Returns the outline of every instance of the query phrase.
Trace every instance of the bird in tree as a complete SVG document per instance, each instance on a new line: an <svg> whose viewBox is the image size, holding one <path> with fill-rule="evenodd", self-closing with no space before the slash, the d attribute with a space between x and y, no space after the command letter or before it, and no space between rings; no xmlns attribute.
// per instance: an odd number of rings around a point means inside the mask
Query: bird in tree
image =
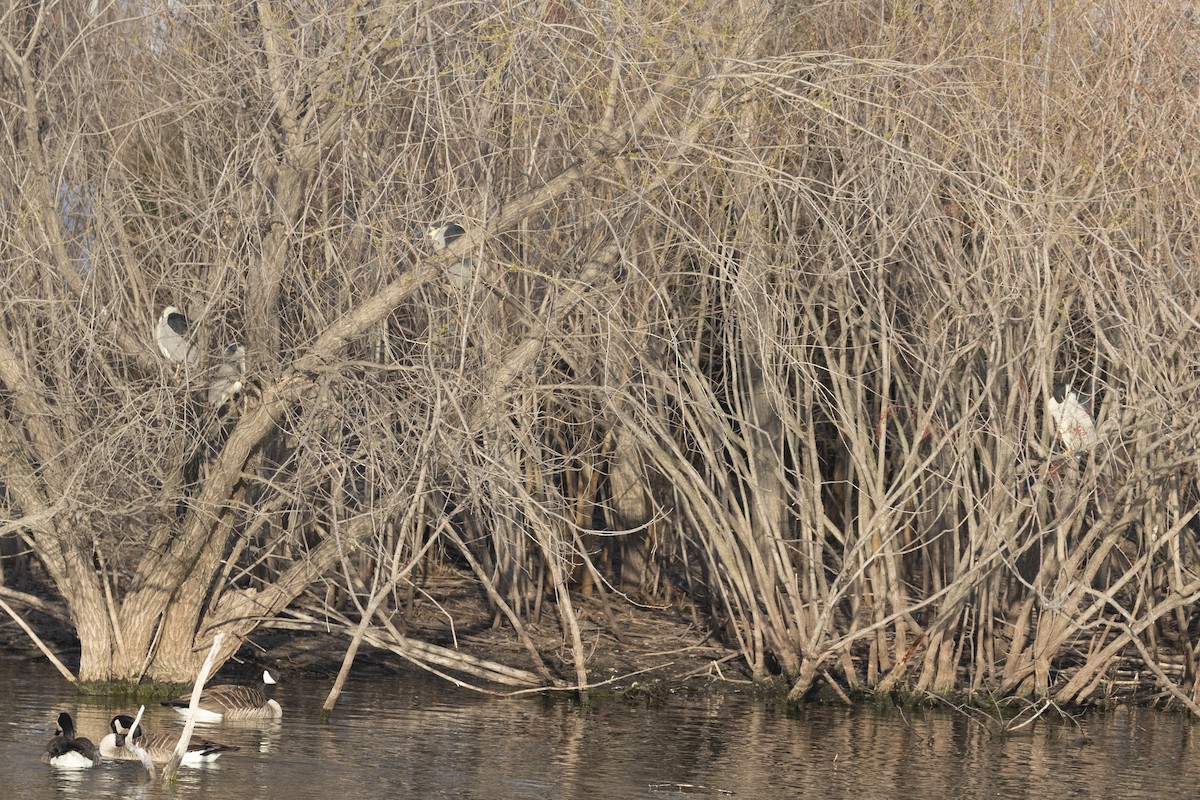
<svg viewBox="0 0 1200 800"><path fill-rule="evenodd" d="M1078 395L1067 383L1057 383L1053 389L1052 395L1047 402L1047 410L1055 424L1057 432L1068 453L1082 454L1091 451L1099 442L1093 417L1082 404Z"/></svg>
<svg viewBox="0 0 1200 800"><path fill-rule="evenodd" d="M450 246L465 234L465 230L459 223L452 221L440 221L432 224L428 230L427 235L433 244L435 252L439 252Z"/></svg>
<svg viewBox="0 0 1200 800"><path fill-rule="evenodd" d="M172 305L164 308L159 316L156 328L156 341L160 351L169 362L191 368L198 366L199 354L195 341L195 330L185 315L176 307Z"/></svg>
<svg viewBox="0 0 1200 800"><path fill-rule="evenodd" d="M223 350L216 367L214 378L207 391L207 402L215 409L219 410L232 401L236 401L243 388L242 377L245 371L245 347L241 344L236 342L230 344Z"/></svg>
<svg viewBox="0 0 1200 800"><path fill-rule="evenodd" d="M426 234L431 241L435 253L441 252L465 235L465 229L457 222L444 220L435 223L429 227ZM469 284L474 272L474 268L470 259L466 259L450 265L447 269L447 278L454 289L461 291Z"/></svg>

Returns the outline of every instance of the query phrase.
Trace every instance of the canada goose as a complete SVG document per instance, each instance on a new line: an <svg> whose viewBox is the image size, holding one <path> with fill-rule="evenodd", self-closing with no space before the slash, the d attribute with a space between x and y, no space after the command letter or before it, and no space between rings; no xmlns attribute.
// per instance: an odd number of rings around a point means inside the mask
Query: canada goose
<svg viewBox="0 0 1200 800"><path fill-rule="evenodd" d="M1084 453L1094 448L1099 442L1099 437L1096 432L1093 418L1080 402L1078 394L1067 384L1059 383L1054 386L1052 395L1047 402L1047 410L1055 423L1058 434L1068 452Z"/></svg>
<svg viewBox="0 0 1200 800"><path fill-rule="evenodd" d="M465 234L465 230L462 225L453 221L439 221L430 226L426 234L431 241L435 252L440 252L450 246ZM467 259L450 265L447 269L447 277L452 287L457 290L462 290L470 283L474 270L471 260Z"/></svg>
<svg viewBox="0 0 1200 800"><path fill-rule="evenodd" d="M268 697L258 688L242 685L222 684L205 688L200 697L196 721L210 723L226 720L264 720L277 719L282 716L282 708L278 702ZM183 696L163 703L185 717L188 713L191 696ZM268 686L277 683L268 670L264 670L262 681Z"/></svg>
<svg viewBox="0 0 1200 800"><path fill-rule="evenodd" d="M195 330L183 313L174 306L166 306L161 313L156 328L156 341L161 352L167 360L177 364L184 364L189 367L195 367L199 360L199 353L195 344Z"/></svg>
<svg viewBox="0 0 1200 800"><path fill-rule="evenodd" d="M246 356L244 346L236 342L227 346L223 351L216 369L214 379L207 391L207 400L213 408L219 409L239 395L243 387L242 376L245 371Z"/></svg>
<svg viewBox="0 0 1200 800"><path fill-rule="evenodd" d="M72 717L64 712L59 714L54 738L50 740L40 761L56 767L71 768L89 768L101 760L101 755L94 743L87 739L75 737L75 727Z"/></svg>
<svg viewBox="0 0 1200 800"><path fill-rule="evenodd" d="M135 720L127 715L117 715L110 720L111 732L102 738L99 745L99 752L104 758L120 760L140 760L138 756L126 746L128 734ZM152 761L161 762L169 760L178 741L178 737L168 733L146 734L141 724L132 738L134 743L147 751ZM188 766L196 766L214 761L226 752L240 750L238 746L224 745L202 738L192 737L181 763Z"/></svg>

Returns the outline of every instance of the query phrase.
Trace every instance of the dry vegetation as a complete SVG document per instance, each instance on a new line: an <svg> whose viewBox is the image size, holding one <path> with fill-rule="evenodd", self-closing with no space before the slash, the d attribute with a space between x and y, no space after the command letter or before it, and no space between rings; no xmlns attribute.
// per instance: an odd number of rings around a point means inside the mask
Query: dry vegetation
<svg viewBox="0 0 1200 800"><path fill-rule="evenodd" d="M1170 3L999 4L838 2L777 8L763 2L459 3L67 2L21 0L0 15L0 479L9 582L0 598L71 621L81 641L80 679L190 681L216 631L227 631L223 661L262 623L283 618L334 624L428 662L462 668L462 653L423 646L393 625L418 596L437 601L438 574L462 573L525 652L533 675L512 669L510 683L590 682L578 607L584 587L615 608L690 603L759 678L782 673L798 700L823 676L845 688L1038 696L1063 703L1165 695L1195 711L1200 689L1193 654L1200 569L1195 533L1200 296L1197 30L1189 10ZM1103 441L1087 459L1064 453L1045 415L1045 400L1061 380L1094 402ZM178 371L157 354L152 323L173 302L198 323L201 366ZM244 341L251 392L220 414L203 402L219 350ZM552 608L574 668L559 675L528 627ZM461 219L468 235L436 257L421 233L435 218ZM475 266L468 286L449 286L445 272L466 258ZM34 597L38 574L62 599Z"/></svg>

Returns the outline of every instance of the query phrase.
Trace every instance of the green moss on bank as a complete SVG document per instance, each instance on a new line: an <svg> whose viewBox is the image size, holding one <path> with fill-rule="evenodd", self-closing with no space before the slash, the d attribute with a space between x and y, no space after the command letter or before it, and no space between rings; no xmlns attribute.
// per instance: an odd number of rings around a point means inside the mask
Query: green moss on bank
<svg viewBox="0 0 1200 800"><path fill-rule="evenodd" d="M115 700L148 703L170 699L190 692L193 685L184 683L169 683L146 681L141 682L123 681L79 681L76 685L77 691L82 695L89 697L100 697Z"/></svg>

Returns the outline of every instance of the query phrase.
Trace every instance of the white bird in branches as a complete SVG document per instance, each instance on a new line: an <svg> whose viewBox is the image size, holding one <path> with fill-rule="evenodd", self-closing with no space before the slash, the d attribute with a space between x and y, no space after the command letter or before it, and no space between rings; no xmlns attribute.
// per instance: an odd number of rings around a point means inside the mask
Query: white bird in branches
<svg viewBox="0 0 1200 800"><path fill-rule="evenodd" d="M1080 402L1079 396L1068 384L1059 383L1054 386L1052 395L1047 402L1047 409L1056 426L1057 432L1068 453L1085 453L1093 449L1099 442L1093 418Z"/></svg>
<svg viewBox="0 0 1200 800"><path fill-rule="evenodd" d="M427 235L431 242L435 253L445 250L465 234L465 229L459 223L452 221L439 221L430 226L427 231ZM466 259L451 265L447 268L447 278L454 289L461 291L469 284L474 272L473 264L470 259Z"/></svg>
<svg viewBox="0 0 1200 800"><path fill-rule="evenodd" d="M176 306L166 306L160 314L156 328L156 341L161 353L170 362L191 367L197 366L199 359L199 353L195 343L195 330L184 314Z"/></svg>

